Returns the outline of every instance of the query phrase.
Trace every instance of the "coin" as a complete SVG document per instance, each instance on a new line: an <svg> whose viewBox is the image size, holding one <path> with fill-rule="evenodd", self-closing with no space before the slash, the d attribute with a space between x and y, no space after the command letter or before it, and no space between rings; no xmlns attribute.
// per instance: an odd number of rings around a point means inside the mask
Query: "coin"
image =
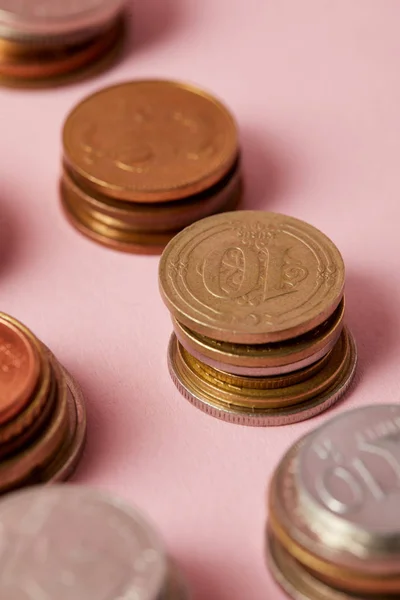
<svg viewBox="0 0 400 600"><path fill-rule="evenodd" d="M343 299L331 318L307 334L282 343L247 345L222 342L195 333L173 318L173 324L175 333L182 344L188 351L211 366L221 365L215 368L224 368L232 373L247 375L273 375L294 371L314 363L332 349L339 337L343 327L344 307Z"/></svg>
<svg viewBox="0 0 400 600"><path fill-rule="evenodd" d="M161 258L159 270L160 291L165 303L174 317L181 323L196 333L221 341L240 344L263 344L283 341L304 334L326 321L339 304L343 296L344 278L344 265L341 255L333 243L317 229L297 219L278 214L258 211L240 211L208 217L186 228L169 243Z"/></svg>
<svg viewBox="0 0 400 600"><path fill-rule="evenodd" d="M68 38L74 34L95 30L105 27L121 12L126 4L125 0L31 0L27 1L9 0L0 0L0 36L13 39L30 38L36 38L45 39L64 36Z"/></svg>
<svg viewBox="0 0 400 600"><path fill-rule="evenodd" d="M337 347L336 353L332 355L332 359L327 367L327 378L331 384L325 389L320 377L314 390L308 383L312 390L310 398L302 401L292 392L291 405L285 406L285 397L282 390L263 390L262 394L264 398L258 399L256 392L250 396L249 390L223 390L221 386L216 386L215 381L211 383L194 371L192 360L187 362L188 356L183 352L173 333L171 337L168 354L168 365L171 376L176 386L183 396L199 409L217 418L242 425L267 426L275 426L293 423L313 417L331 406L340 399L348 388L353 378L357 359L355 344L350 332L345 328ZM268 405L275 408L267 408Z"/></svg>
<svg viewBox="0 0 400 600"><path fill-rule="evenodd" d="M0 423L4 423L17 414L23 409L29 400L38 381L40 372L40 361L36 350L27 337L13 321L0 313Z"/></svg>
<svg viewBox="0 0 400 600"><path fill-rule="evenodd" d="M155 202L177 200L205 190L222 179L233 166L238 157L238 140L236 124L227 109L217 100L199 89L178 82L145 80L128 82L103 89L85 99L72 110L65 123L63 133L64 159L70 169L81 177L95 190L115 199L140 202Z"/></svg>
<svg viewBox="0 0 400 600"><path fill-rule="evenodd" d="M4 553L0 560L2 576L0 580L0 597L5 598L21 599L26 597L26 590L34 590L37 598L56 598L60 600L119 600L123 598L134 598L138 600L157 600L163 597L168 576L168 565L165 549L157 534L140 513L118 500L82 486L62 485L54 485L47 487L36 487L7 496L0 504L0 523Z"/></svg>

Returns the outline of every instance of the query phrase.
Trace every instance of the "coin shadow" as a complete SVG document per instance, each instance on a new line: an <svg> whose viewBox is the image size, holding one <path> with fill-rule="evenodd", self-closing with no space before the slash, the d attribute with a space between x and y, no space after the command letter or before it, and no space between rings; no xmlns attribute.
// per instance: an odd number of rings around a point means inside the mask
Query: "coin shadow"
<svg viewBox="0 0 400 600"><path fill-rule="evenodd" d="M144 0L131 0L127 9L127 13L129 28L127 47L127 53L136 52L143 48L156 44L170 35L179 27L183 20L184 3L180 0Z"/></svg>
<svg viewBox="0 0 400 600"><path fill-rule="evenodd" d="M389 361L396 361L397 351L400 350L400 339L397 334L399 327L399 320L395 307L396 301L393 297L393 292L389 287L386 281L373 276L352 272L348 272L346 276L346 321L355 338L358 351L358 378L371 370L376 372L382 364L387 366Z"/></svg>
<svg viewBox="0 0 400 600"><path fill-rule="evenodd" d="M246 128L241 128L240 137L241 141L244 184L244 192L242 208L273 211L275 204L279 213L279 202L293 184L294 176L294 165L289 163L288 159L271 137L270 145L254 130Z"/></svg>
<svg viewBox="0 0 400 600"><path fill-rule="evenodd" d="M187 558L182 558L177 561L183 574L193 600L211 600L230 600L231 596L231 592L223 582L218 574L218 570L214 564L211 564L205 561L201 564Z"/></svg>

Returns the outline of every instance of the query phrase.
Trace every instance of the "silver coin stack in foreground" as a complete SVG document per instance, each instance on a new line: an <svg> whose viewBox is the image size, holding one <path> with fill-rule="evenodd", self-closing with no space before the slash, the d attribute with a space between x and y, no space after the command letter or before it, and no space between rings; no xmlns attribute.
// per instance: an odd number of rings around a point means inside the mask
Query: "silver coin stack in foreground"
<svg viewBox="0 0 400 600"><path fill-rule="evenodd" d="M25 491L12 494L0 502L1 554L0 599L5 600L15 600L25 598L64 600L187 600L187 595L178 573L171 565L164 548L158 536L140 514L118 501L87 488L68 485L53 485L46 487L33 487Z"/></svg>
<svg viewBox="0 0 400 600"><path fill-rule="evenodd" d="M363 600L367 597L382 600L400 596L400 405L382 405L363 407L343 414L330 420L292 446L282 460L275 472L269 490L269 521L267 529L267 555L272 574L289 596L297 600Z"/></svg>

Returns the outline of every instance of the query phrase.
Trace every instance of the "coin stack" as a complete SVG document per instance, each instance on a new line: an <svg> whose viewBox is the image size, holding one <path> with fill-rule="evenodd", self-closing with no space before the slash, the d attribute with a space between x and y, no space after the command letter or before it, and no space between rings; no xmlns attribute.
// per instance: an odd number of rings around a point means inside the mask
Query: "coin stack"
<svg viewBox="0 0 400 600"><path fill-rule="evenodd" d="M78 462L84 445L86 428L85 408L81 393L70 377L46 347L25 327L10 316L0 313L0 494L30 484L64 480L72 474Z"/></svg>
<svg viewBox="0 0 400 600"><path fill-rule="evenodd" d="M7 559L7 574L4 567L0 583L0 597L5 600L28 598L63 600L93 600L97 599L118 600L185 600L189 597L177 569L171 565L159 536L141 515L135 510L116 499L86 488L66 484L31 488L11 494L0 502L0 526L2 534L2 550Z"/></svg>
<svg viewBox="0 0 400 600"><path fill-rule="evenodd" d="M0 0L0 83L15 85L33 85L62 83L71 74L88 74L93 70L108 64L116 54L124 34L124 18L123 11L126 0L81 0L77 1L55 0L31 0L27 2L19 2L15 0Z"/></svg>
<svg viewBox="0 0 400 600"><path fill-rule="evenodd" d="M65 214L73 226L90 239L116 250L137 253L160 253L171 238L184 227L203 217L235 208L240 198L241 188L240 159L236 124L228 110L217 100L199 89L175 82L162 81L134 81L106 88L84 99L68 116L63 131L63 169L61 181L61 199Z"/></svg>
<svg viewBox="0 0 400 600"><path fill-rule="evenodd" d="M269 521L267 529L267 555L272 574L289 596L295 599L304 598L311 600L354 600L400 598L400 526L399 511L400 487L400 407L396 405L373 405L346 412L330 420L303 438L290 448L275 471L269 490Z"/></svg>
<svg viewBox="0 0 400 600"><path fill-rule="evenodd" d="M299 220L279 214L253 211L240 211L213 216L202 220L185 229L170 242L161 258L159 272L160 292L172 315L174 331L170 342L168 356L170 373L176 385L185 397L197 407L211 415L237 424L262 426L287 424L309 418L328 408L342 396L352 380L356 363L356 351L353 339L344 322L344 267L342 257L333 243L317 229Z"/></svg>

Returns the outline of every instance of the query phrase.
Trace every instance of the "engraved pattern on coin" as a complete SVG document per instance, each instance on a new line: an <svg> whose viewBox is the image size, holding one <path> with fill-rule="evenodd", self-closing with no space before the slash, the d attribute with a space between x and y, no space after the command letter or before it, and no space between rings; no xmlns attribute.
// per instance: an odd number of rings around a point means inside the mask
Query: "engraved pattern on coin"
<svg viewBox="0 0 400 600"><path fill-rule="evenodd" d="M325 425L306 441L300 454L299 465L299 480L313 503L334 515L365 530L389 534L394 533L395 525L398 521L398 509L400 498L400 407L383 405L374 407L365 407L340 416Z"/></svg>
<svg viewBox="0 0 400 600"><path fill-rule="evenodd" d="M232 118L220 103L198 91L173 82L157 81L138 81L111 87L95 94L78 105L69 118L64 129L64 144L67 161L86 178L106 187L125 190L176 193L178 188L192 185L210 177L226 164L226 171L233 164L237 151L236 128Z"/></svg>
<svg viewBox="0 0 400 600"><path fill-rule="evenodd" d="M341 257L334 245L322 233L305 223L282 215L249 211L243 211L207 218L193 225L174 238L165 251L160 263L160 280L165 299L177 318L196 331L205 332L211 328L215 338L225 339L230 337L230 332L257 333L277 332L312 321L314 326L322 321L321 315L325 316L335 308L342 294L344 279L344 269ZM306 326L296 334L308 330Z"/></svg>
<svg viewBox="0 0 400 600"><path fill-rule="evenodd" d="M46 488L34 488L12 496L0 504L0 523L2 534L0 542L0 596L5 599L22 600L87 600L92 597L98 600L154 600L158 597L166 576L166 564L162 547L152 531L139 515L116 502L84 488L57 485Z"/></svg>

